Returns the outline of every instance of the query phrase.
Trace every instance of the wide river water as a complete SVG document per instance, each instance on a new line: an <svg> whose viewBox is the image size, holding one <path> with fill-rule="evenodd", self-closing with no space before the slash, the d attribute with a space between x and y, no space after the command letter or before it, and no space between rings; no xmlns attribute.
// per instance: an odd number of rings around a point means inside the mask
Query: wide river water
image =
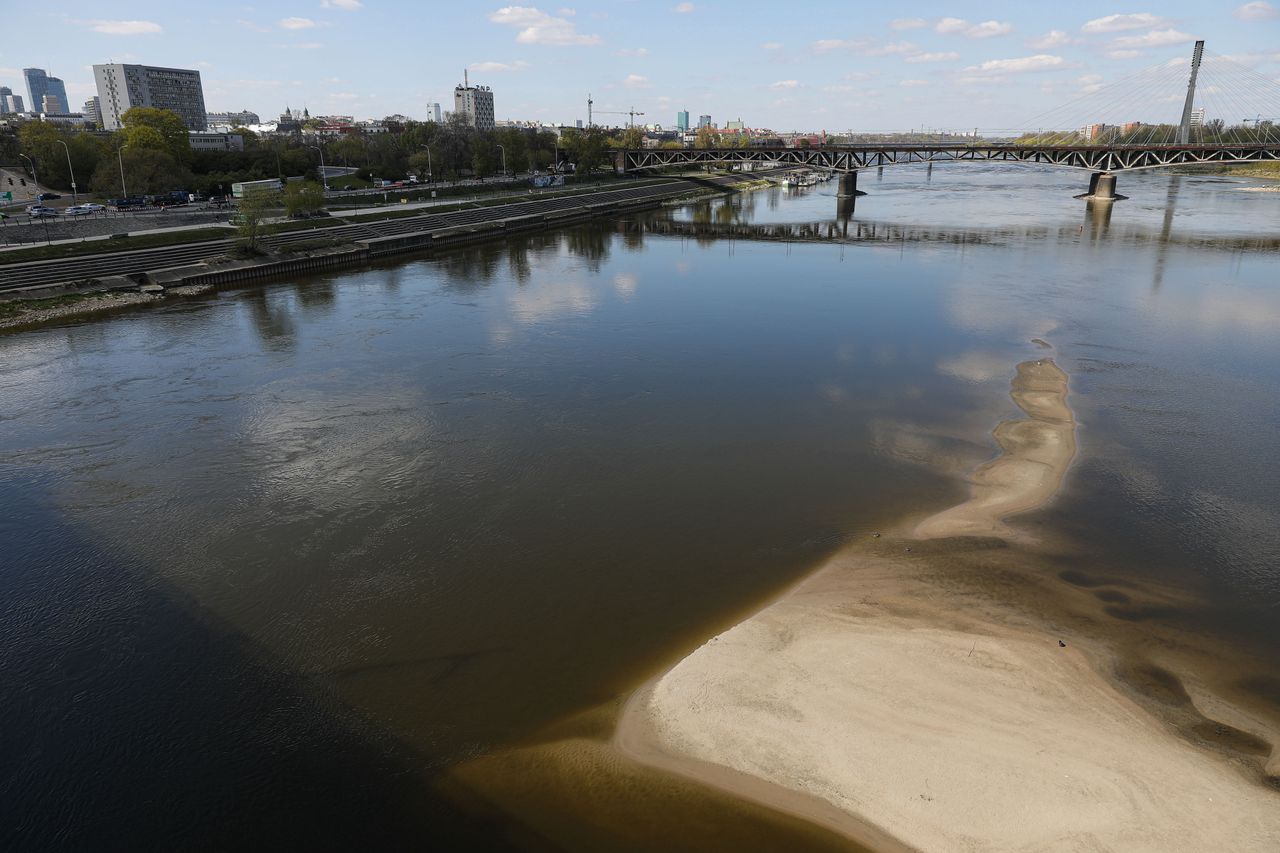
<svg viewBox="0 0 1280 853"><path fill-rule="evenodd" d="M559 721L608 704L793 583L851 538L957 502L966 471L995 453L990 428L1016 412L1007 393L1016 362L1049 354L1069 373L1081 450L1058 500L1025 523L1079 550L1066 579L1105 573L1172 589L1195 606L1099 609L1098 620L1180 626L1245 662L1229 683L1280 716L1280 195L1256 179L1126 173L1112 209L1078 201L1087 173L962 165L863 173L864 196L838 217L834 182L806 191L773 189L366 268L233 291L0 336L0 846L6 849L325 848L547 843L473 790L442 783L459 764L531 741ZM697 826L670 826L682 843L698 848L744 817L727 804L706 803ZM802 830L757 814L766 848ZM605 820L594 830L625 849L636 827ZM663 822L659 804L632 820Z"/></svg>

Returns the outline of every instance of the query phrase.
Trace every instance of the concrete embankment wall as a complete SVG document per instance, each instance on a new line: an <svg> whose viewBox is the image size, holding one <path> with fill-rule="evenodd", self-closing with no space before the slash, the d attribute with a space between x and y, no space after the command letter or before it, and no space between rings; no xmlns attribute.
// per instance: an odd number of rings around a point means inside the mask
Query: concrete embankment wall
<svg viewBox="0 0 1280 853"><path fill-rule="evenodd" d="M337 248L318 250L296 258L238 262L221 265L200 264L146 273L143 277L147 283L158 284L166 288L198 286L229 286L282 276L317 272L363 264L374 259L399 254L446 248L500 238L506 235L545 229L604 216L613 216L659 206L672 198L668 196L617 203L592 204L553 213L521 216L430 232L420 232L360 240L351 248Z"/></svg>
<svg viewBox="0 0 1280 853"><path fill-rule="evenodd" d="M10 212L12 218L0 226L0 245L45 243L46 239L57 240L130 233L162 228L196 225L214 226L227 223L230 214L226 211L203 211L179 209L170 211L139 213L123 213L107 212L76 217L29 221L24 212Z"/></svg>

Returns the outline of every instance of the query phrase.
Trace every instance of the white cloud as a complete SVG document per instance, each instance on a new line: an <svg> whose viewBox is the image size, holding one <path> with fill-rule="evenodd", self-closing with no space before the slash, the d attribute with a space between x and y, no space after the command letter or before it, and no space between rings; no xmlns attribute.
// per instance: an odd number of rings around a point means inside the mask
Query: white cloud
<svg viewBox="0 0 1280 853"><path fill-rule="evenodd" d="M1275 8L1263 0L1257 0L1257 2L1249 2L1235 9L1232 14L1239 19L1249 21L1269 20L1280 16Z"/></svg>
<svg viewBox="0 0 1280 853"><path fill-rule="evenodd" d="M927 63L957 60L961 54L954 52L938 52L936 53L921 53L910 55L905 57L905 62L914 64L919 63Z"/></svg>
<svg viewBox="0 0 1280 853"><path fill-rule="evenodd" d="M991 60L984 62L977 66L967 67L964 71L971 74L975 73L990 74L1017 73L1051 70L1065 65L1065 60L1059 56L1038 54L1031 56L1007 59Z"/></svg>
<svg viewBox="0 0 1280 853"><path fill-rule="evenodd" d="M473 63L467 66L468 71L487 73L493 73L519 71L529 68L529 63L521 60L513 63L506 63L494 61L488 61Z"/></svg>
<svg viewBox="0 0 1280 853"><path fill-rule="evenodd" d="M680 14L685 14L692 13L695 9L695 5L690 2L683 2L674 7L673 11Z"/></svg>
<svg viewBox="0 0 1280 853"><path fill-rule="evenodd" d="M862 40L824 39L813 42L812 49L816 52L823 53L838 50L858 49L866 46L867 42Z"/></svg>
<svg viewBox="0 0 1280 853"><path fill-rule="evenodd" d="M102 34L127 36L128 35L158 34L163 32L163 28L158 23L142 20L94 20L79 22L88 25L91 30Z"/></svg>
<svg viewBox="0 0 1280 853"><path fill-rule="evenodd" d="M577 33L575 24L563 17L554 17L534 7L508 6L497 10L488 16L490 21L497 24L517 27L520 31L516 38L517 43L560 46L573 45L594 45L600 42L600 36Z"/></svg>
<svg viewBox="0 0 1280 853"><path fill-rule="evenodd" d="M649 52L648 48L634 48L632 49L622 49L615 52L616 56L624 57L641 58L648 56Z"/></svg>
<svg viewBox="0 0 1280 853"><path fill-rule="evenodd" d="M564 17L572 17L576 15L576 9L569 7L563 7L557 10L557 14L558 14Z"/></svg>
<svg viewBox="0 0 1280 853"><path fill-rule="evenodd" d="M907 55L919 53L919 47L911 42L901 41L902 42L889 43L875 47L869 48L865 51L867 56L898 55Z"/></svg>
<svg viewBox="0 0 1280 853"><path fill-rule="evenodd" d="M1135 13L1131 14L1115 14L1088 21L1081 28L1082 32L1091 34L1115 32L1133 29L1156 27L1166 23L1165 19L1148 13Z"/></svg>
<svg viewBox="0 0 1280 853"><path fill-rule="evenodd" d="M282 19L278 22L278 26L285 29L292 30L297 30L314 28L318 26L317 22L311 19L302 17L290 17Z"/></svg>
<svg viewBox="0 0 1280 853"><path fill-rule="evenodd" d="M356 11L363 7L361 0L321 0L321 8L334 8L346 11Z"/></svg>
<svg viewBox="0 0 1280 853"><path fill-rule="evenodd" d="M633 89L637 89L648 88L650 84L648 78L644 76L636 74L629 74L623 81L623 86Z"/></svg>
<svg viewBox="0 0 1280 853"><path fill-rule="evenodd" d="M768 42L761 45L762 49L771 51L780 49L784 46L778 42Z"/></svg>
<svg viewBox="0 0 1280 853"><path fill-rule="evenodd" d="M798 81L793 79L783 80L770 84L768 88L776 91L797 89L800 85Z"/></svg>
<svg viewBox="0 0 1280 853"><path fill-rule="evenodd" d="M1079 77L1076 82L1081 86L1080 92L1083 94L1091 94L1099 90L1103 87L1103 76L1095 74L1090 74Z"/></svg>
<svg viewBox="0 0 1280 853"><path fill-rule="evenodd" d="M1117 49L1136 49L1165 46L1190 42L1194 40L1193 36L1170 28L1170 29L1152 31L1142 36L1120 37L1113 42L1113 47Z"/></svg>
<svg viewBox="0 0 1280 853"><path fill-rule="evenodd" d="M1055 29L1048 32L1042 36L1034 39L1028 40L1027 45L1034 49L1042 50L1051 48L1066 44L1070 42L1070 38L1065 31Z"/></svg>
<svg viewBox="0 0 1280 853"><path fill-rule="evenodd" d="M928 21L922 18L903 18L892 20L889 25L892 30L903 30L924 28L928 26Z"/></svg>
<svg viewBox="0 0 1280 853"><path fill-rule="evenodd" d="M1008 34L1014 29L1011 23L992 20L976 24L970 24L967 20L951 17L941 18L934 28L938 33L961 35L972 38L986 38Z"/></svg>
<svg viewBox="0 0 1280 853"><path fill-rule="evenodd" d="M919 79L904 79L899 82L899 85L903 87L909 87L913 88L918 87L924 87L928 85L928 81Z"/></svg>
<svg viewBox="0 0 1280 853"><path fill-rule="evenodd" d="M1106 53L1108 58L1117 59L1128 59L1137 57L1142 55L1141 51L1135 50L1111 50Z"/></svg>
<svg viewBox="0 0 1280 853"><path fill-rule="evenodd" d="M977 24L965 31L965 35L972 38L987 38L997 36L1005 35L1013 31L1013 24L991 20Z"/></svg>

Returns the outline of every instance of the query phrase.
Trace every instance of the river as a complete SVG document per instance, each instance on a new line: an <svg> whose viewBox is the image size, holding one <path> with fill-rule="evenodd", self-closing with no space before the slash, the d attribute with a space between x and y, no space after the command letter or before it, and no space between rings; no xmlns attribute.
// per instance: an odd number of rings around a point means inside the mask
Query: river
<svg viewBox="0 0 1280 853"><path fill-rule="evenodd" d="M816 848L837 842L780 817L688 790L698 824L656 795L583 831L571 803L557 819L564 833L528 827L458 767L537 740L568 719L615 706L637 684L789 586L851 538L958 501L965 471L993 455L992 425L1016 413L1007 393L1014 366L1048 347L1070 378L1081 449L1058 500L1026 522L1076 549L1058 570L1068 587L1105 574L1173 591L1162 606L1099 601L1099 631L1159 623L1231 652L1221 688L1280 718L1280 504L1280 196L1255 179L1125 173L1111 209L1078 202L1083 173L960 164L863 174L865 195L838 217L834 182L806 191L771 189L494 243L0 336L0 767L5 848L397 847L436 839L462 845L628 847L653 822L691 848L747 826L763 849L800 837Z"/></svg>

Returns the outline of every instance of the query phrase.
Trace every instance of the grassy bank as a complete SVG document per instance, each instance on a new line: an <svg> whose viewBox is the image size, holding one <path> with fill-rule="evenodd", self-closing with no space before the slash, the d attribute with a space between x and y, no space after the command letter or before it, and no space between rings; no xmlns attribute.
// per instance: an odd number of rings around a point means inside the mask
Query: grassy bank
<svg viewBox="0 0 1280 853"><path fill-rule="evenodd" d="M1179 174L1206 174L1269 178L1280 179L1280 161L1234 164L1217 164L1211 165L1178 167L1170 171Z"/></svg>

